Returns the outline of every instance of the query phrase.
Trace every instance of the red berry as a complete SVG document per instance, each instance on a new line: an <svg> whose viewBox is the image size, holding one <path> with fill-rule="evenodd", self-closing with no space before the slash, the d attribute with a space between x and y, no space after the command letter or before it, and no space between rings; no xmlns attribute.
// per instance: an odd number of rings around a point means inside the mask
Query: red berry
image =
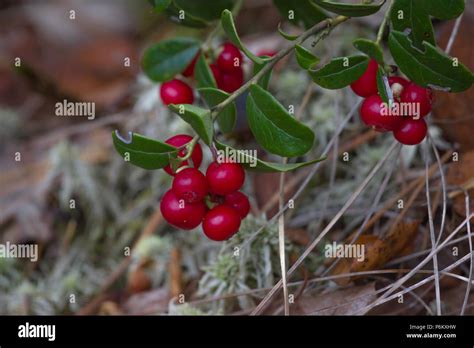
<svg viewBox="0 0 474 348"><path fill-rule="evenodd" d="M177 173L174 178L172 185L172 189L175 195L180 199L184 199L188 203L194 203L200 201L207 195L208 191L208 186L206 177L197 169L193 168L185 168Z"/></svg>
<svg viewBox="0 0 474 348"><path fill-rule="evenodd" d="M416 120L409 118L407 118L401 128L394 132L395 138L401 143L407 145L415 145L421 143L425 137L427 133L427 127L426 122L422 119Z"/></svg>
<svg viewBox="0 0 474 348"><path fill-rule="evenodd" d="M241 53L237 47L231 43L226 43L223 45L223 49L219 55L216 62L221 70L230 72L236 69L241 68L242 62L242 58L243 58Z"/></svg>
<svg viewBox="0 0 474 348"><path fill-rule="evenodd" d="M216 82L216 84L218 84L220 80L221 76L221 71L217 65L215 64L210 64L210 68L214 78Z"/></svg>
<svg viewBox="0 0 474 348"><path fill-rule="evenodd" d="M245 173L241 165L236 163L220 163L214 162L209 165L207 170L206 175L209 186L210 191L215 194L221 195L225 195L239 190L243 184L245 179Z"/></svg>
<svg viewBox="0 0 474 348"><path fill-rule="evenodd" d="M404 88L410 84L410 82L406 79L402 77L396 76L392 76L388 78L389 85L391 86L395 83L397 83L401 85Z"/></svg>
<svg viewBox="0 0 474 348"><path fill-rule="evenodd" d="M366 70L362 76L357 80L351 84L351 88L354 92L356 94L362 97L368 97L378 93L376 78L378 68L378 64L375 60L371 59Z"/></svg>
<svg viewBox="0 0 474 348"><path fill-rule="evenodd" d="M203 201L200 201L196 203L187 203L183 200L177 197L171 189L165 193L160 204L160 210L165 220L176 227L187 230L197 227L202 221L206 212L206 207Z"/></svg>
<svg viewBox="0 0 474 348"><path fill-rule="evenodd" d="M376 130L384 132L385 131L393 131L401 127L404 121L403 116L399 116L387 115L383 114L383 102L382 98L378 95L372 95L364 100L361 106L360 111L360 116L363 122L367 125L374 127ZM388 113L388 106L385 107Z"/></svg>
<svg viewBox="0 0 474 348"><path fill-rule="evenodd" d="M401 102L406 103L410 103L417 108L419 107L419 112L409 116L423 117L430 113L432 108L432 94L431 90L419 86L414 83L410 83L404 90L401 96Z"/></svg>
<svg viewBox="0 0 474 348"><path fill-rule="evenodd" d="M240 226L241 220L238 212L234 209L230 207L223 205L218 205L209 211L206 215L203 222L203 230L206 236L210 239L216 241L221 241L229 239L233 235L237 232Z"/></svg>
<svg viewBox="0 0 474 348"><path fill-rule="evenodd" d="M194 75L194 70L196 62L199 56L199 52L193 59L190 63L182 73L182 75L186 77L190 77Z"/></svg>
<svg viewBox="0 0 474 348"><path fill-rule="evenodd" d="M193 104L194 99L193 91L189 85L182 81L177 79L169 81L162 84L160 90L160 95L162 100L165 105L172 104Z"/></svg>
<svg viewBox="0 0 474 348"><path fill-rule="evenodd" d="M173 146L178 148L188 143L193 139L191 136L184 134L178 134L166 140L165 143ZM201 147L198 142L194 147L193 152L191 156L191 159L195 168L199 168L201 164L203 155ZM170 164L163 168L167 173L173 176L176 174L172 170ZM178 152L178 157L182 157L186 155L186 149L184 148ZM188 160L181 163L180 167L189 165Z"/></svg>
<svg viewBox="0 0 474 348"><path fill-rule="evenodd" d="M241 67L230 72L225 71L221 71L219 78L216 82L217 82L218 88L228 93L232 93L242 86L244 79L243 70Z"/></svg>
<svg viewBox="0 0 474 348"><path fill-rule="evenodd" d="M225 195L225 205L229 206L235 209L239 212L240 216L242 219L246 217L250 210L250 204L248 199L246 195L239 191L238 191Z"/></svg>

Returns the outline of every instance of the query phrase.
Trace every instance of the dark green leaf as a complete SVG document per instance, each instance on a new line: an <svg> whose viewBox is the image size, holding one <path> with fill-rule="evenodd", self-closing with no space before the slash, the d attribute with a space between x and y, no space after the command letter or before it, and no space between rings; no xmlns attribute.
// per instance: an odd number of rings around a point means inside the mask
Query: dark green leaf
<svg viewBox="0 0 474 348"><path fill-rule="evenodd" d="M360 51L366 54L377 61L379 65L383 66L385 65L383 57L383 53L381 47L376 42L365 39L356 39L353 43L354 47Z"/></svg>
<svg viewBox="0 0 474 348"><path fill-rule="evenodd" d="M287 40L292 41L296 40L299 36L300 35L292 35L288 34L281 29L281 21L278 25L278 31L281 36Z"/></svg>
<svg viewBox="0 0 474 348"><path fill-rule="evenodd" d="M246 56L254 62L260 64L263 62L261 58L258 57L248 50L242 43L238 35L232 15L232 13L228 10L224 10L222 13L221 20L223 28L227 35L230 41L235 45L242 51L243 51Z"/></svg>
<svg viewBox="0 0 474 348"><path fill-rule="evenodd" d="M206 144L210 145L212 141L213 135L214 130L210 111L193 105L187 104L179 104L181 105L170 104L169 108L191 126Z"/></svg>
<svg viewBox="0 0 474 348"><path fill-rule="evenodd" d="M251 130L259 144L266 150L274 154L286 157L291 157L303 155L310 150L314 142L314 134L311 129L294 119L280 103L268 92L258 85L252 85L247 100L247 116L249 125Z"/></svg>
<svg viewBox="0 0 474 348"><path fill-rule="evenodd" d="M263 77L258 81L258 86L259 84L262 88L267 89L271 78L272 70L270 70L266 73L265 73ZM261 64L254 63L253 72L253 76L255 76L267 63L268 65L268 61L265 61Z"/></svg>
<svg viewBox="0 0 474 348"><path fill-rule="evenodd" d="M296 45L295 48L295 53L297 61L300 66L301 67L306 70L309 69L318 63L319 63L320 59L317 57L311 52L302 46L300 45Z"/></svg>
<svg viewBox="0 0 474 348"><path fill-rule="evenodd" d="M150 0L149 2L151 3L155 11L159 13L163 11L171 4L171 0Z"/></svg>
<svg viewBox="0 0 474 348"><path fill-rule="evenodd" d="M145 169L157 169L165 167L169 162L170 155L177 152L176 148L170 145L140 135L135 133L129 132L129 139L125 139L120 136L117 130L112 133L114 146L119 154L131 163Z"/></svg>
<svg viewBox="0 0 474 348"><path fill-rule="evenodd" d="M389 44L390 50L395 61L408 78L423 87L430 87L445 90L452 92L460 92L469 89L474 81L474 76L465 66L460 63L456 64L454 59L427 42L423 42L424 52L413 47L409 38L404 33L392 30L389 37Z"/></svg>
<svg viewBox="0 0 474 348"><path fill-rule="evenodd" d="M325 12L319 7L312 2L308 0L273 0L274 4L278 9L283 18L287 19L295 25L304 27L309 28L322 21L328 18Z"/></svg>
<svg viewBox="0 0 474 348"><path fill-rule="evenodd" d="M229 153L234 153L239 152L239 157L243 159L241 163L246 169L251 171L271 173L274 172L287 172L311 165L326 159L325 157L310 161L306 162L294 163L287 163L269 162L263 161L253 156L252 153L244 150L237 150L229 146L222 143L216 142L216 148L219 150L226 151L226 148Z"/></svg>
<svg viewBox="0 0 474 348"><path fill-rule="evenodd" d="M217 116L217 120L220 130L224 133L228 133L232 131L235 125L236 119L236 107L234 101L222 109L222 110ZM206 102L209 107L211 108L222 102L229 97L229 94L225 92L215 88L201 88L197 90Z"/></svg>
<svg viewBox="0 0 474 348"><path fill-rule="evenodd" d="M211 21L219 19L223 10L228 9L232 9L234 1L232 0L173 0L176 6L185 11L185 15L191 15L192 17L200 19L204 21Z"/></svg>
<svg viewBox="0 0 474 348"><path fill-rule="evenodd" d="M391 13L391 21L394 29L403 33L406 29L410 29L410 38L412 39L413 45L421 49L423 48L422 44L424 40L435 46L435 40L433 28L430 17L423 6L422 1L418 0L415 1L411 0L395 0Z"/></svg>
<svg viewBox="0 0 474 348"><path fill-rule="evenodd" d="M384 0L377 4L366 4L362 3L358 4L353 4L336 2L324 0L313 0L315 3L324 9L337 14L349 17L359 17L368 16L378 12L383 5L385 1Z"/></svg>
<svg viewBox="0 0 474 348"><path fill-rule="evenodd" d="M393 102L393 96L392 91L389 85L388 78L385 73L382 67L380 65L378 68L376 82L377 80L377 86L379 94L384 102L388 104L391 99Z"/></svg>
<svg viewBox="0 0 474 348"><path fill-rule="evenodd" d="M463 13L465 6L464 0L419 0L426 12L435 17L439 19L446 20L453 19L457 17Z"/></svg>
<svg viewBox="0 0 474 348"><path fill-rule="evenodd" d="M142 61L142 67L146 75L153 80L163 82L171 79L177 74L181 72L186 68L196 55L200 47L200 42L191 38L177 38L169 40L163 41L148 48L145 52Z"/></svg>
<svg viewBox="0 0 474 348"><path fill-rule="evenodd" d="M193 28L204 28L208 25L206 22L189 14L187 14L172 1L166 10L166 13L171 20L176 23L185 26ZM184 13L184 18L183 16Z"/></svg>
<svg viewBox="0 0 474 348"><path fill-rule="evenodd" d="M198 88L207 87L212 87L217 88L217 85L215 79L203 53L201 53L196 63L194 71L194 76L197 83Z"/></svg>
<svg viewBox="0 0 474 348"><path fill-rule="evenodd" d="M309 70L309 73L315 83L325 88L332 89L339 89L348 86L362 76L367 68L370 59L366 56L352 56L350 57L342 57L334 59L322 68L318 70Z"/></svg>

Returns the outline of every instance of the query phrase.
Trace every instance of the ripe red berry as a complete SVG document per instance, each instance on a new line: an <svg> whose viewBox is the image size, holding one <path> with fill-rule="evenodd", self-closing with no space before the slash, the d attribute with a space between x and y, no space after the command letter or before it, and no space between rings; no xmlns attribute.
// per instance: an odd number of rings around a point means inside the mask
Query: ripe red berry
<svg viewBox="0 0 474 348"><path fill-rule="evenodd" d="M180 199L184 199L188 203L194 203L200 201L207 195L208 191L208 186L206 177L197 169L193 168L185 168L177 173L174 178L172 185L172 189L174 194Z"/></svg>
<svg viewBox="0 0 474 348"><path fill-rule="evenodd" d="M415 120L410 118L406 118L401 128L394 132L395 138L401 143L407 145L415 145L421 143L425 137L427 133L427 127L426 123L423 119Z"/></svg>
<svg viewBox="0 0 474 348"><path fill-rule="evenodd" d="M171 189L165 193L160 204L160 211L167 222L176 227L186 230L192 229L198 226L202 221L206 212L206 207L203 201L201 201L194 203L186 203L183 199L179 199Z"/></svg>
<svg viewBox="0 0 474 348"><path fill-rule="evenodd" d="M366 70L362 76L357 80L351 84L351 88L354 92L356 94L362 97L368 97L372 95L377 94L378 90L377 85L376 78L378 66L377 62L375 60L371 59Z"/></svg>
<svg viewBox="0 0 474 348"><path fill-rule="evenodd" d="M223 205L218 205L209 211L206 215L203 222L203 230L205 235L210 239L216 241L221 241L229 239L233 235L237 232L240 226L241 220L238 212L234 209L230 207Z"/></svg>
<svg viewBox="0 0 474 348"><path fill-rule="evenodd" d="M191 136L184 134L178 134L166 140L165 143L173 146L178 148L188 143L193 139ZM193 152L191 156L191 159L195 168L199 168L201 164L203 155L201 147L198 142L194 147ZM163 168L167 173L173 176L176 174L172 170L170 164ZM178 157L182 157L186 155L186 149L184 148L178 152ZM188 160L181 163L180 167L189 165Z"/></svg>
<svg viewBox="0 0 474 348"><path fill-rule="evenodd" d="M392 76L388 78L389 85L391 86L395 83L397 83L401 85L404 88L410 84L410 82L406 79L402 77L396 76Z"/></svg>
<svg viewBox="0 0 474 348"><path fill-rule="evenodd" d="M409 116L423 117L430 113L432 108L432 94L431 90L419 86L414 83L410 83L404 90L401 96L401 102L406 103L411 103L418 108L419 106L419 113L414 114Z"/></svg>
<svg viewBox="0 0 474 348"><path fill-rule="evenodd" d="M165 82L161 85L160 91L160 95L162 100L165 105L172 104L193 104L194 98L193 91L189 85L182 81L177 79L173 79L173 80Z"/></svg>
<svg viewBox="0 0 474 348"><path fill-rule="evenodd" d="M199 56L199 52L193 59L190 63L182 73L182 75L186 77L190 77L194 75L194 70L196 62Z"/></svg>
<svg viewBox="0 0 474 348"><path fill-rule="evenodd" d="M250 210L250 204L247 196L241 192L237 191L232 193L225 195L225 205L229 206L235 209L239 212L240 216L242 219L246 217Z"/></svg>
<svg viewBox="0 0 474 348"><path fill-rule="evenodd" d="M243 69L239 68L229 72L227 71L221 71L218 79L216 80L218 88L228 93L232 93L242 86L244 80Z"/></svg>
<svg viewBox="0 0 474 348"><path fill-rule="evenodd" d="M239 190L243 184L245 179L245 173L241 165L236 163L220 163L214 162L209 165L207 170L206 175L209 186L210 191L215 194L221 195L225 195Z"/></svg>
<svg viewBox="0 0 474 348"><path fill-rule="evenodd" d="M360 111L360 116L362 120L365 124L373 127L377 130L382 132L389 131L394 131L401 127L404 121L403 116L396 116L387 114L383 114L383 102L382 98L378 95L372 95L364 100L361 106ZM385 108L388 114L388 105L386 105Z"/></svg>
<svg viewBox="0 0 474 348"><path fill-rule="evenodd" d="M242 62L242 58L243 58L241 53L237 47L231 43L225 43L221 52L218 57L216 62L218 66L221 70L230 72L236 69L241 68Z"/></svg>

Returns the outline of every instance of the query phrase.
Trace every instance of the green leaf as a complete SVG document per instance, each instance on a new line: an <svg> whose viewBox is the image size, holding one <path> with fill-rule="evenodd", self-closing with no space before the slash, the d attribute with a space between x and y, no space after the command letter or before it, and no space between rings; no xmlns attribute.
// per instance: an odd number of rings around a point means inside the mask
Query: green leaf
<svg viewBox="0 0 474 348"><path fill-rule="evenodd" d="M210 110L204 109L193 105L187 104L182 104L178 105L174 104L170 104L168 107L192 127L201 138L206 144L210 145L212 141L214 130Z"/></svg>
<svg viewBox="0 0 474 348"><path fill-rule="evenodd" d="M273 2L279 11L283 18L288 19L292 23L297 26L301 26L305 28L309 28L322 21L328 18L327 14L319 7L311 1L307 0L273 0Z"/></svg>
<svg viewBox="0 0 474 348"><path fill-rule="evenodd" d="M156 12L160 13L164 11L171 3L171 0L151 0L148 2L150 2Z"/></svg>
<svg viewBox="0 0 474 348"><path fill-rule="evenodd" d="M264 61L255 55L246 48L242 43L238 35L232 15L232 13L228 10L224 10L222 13L221 20L222 26L228 37L231 42L238 47L242 51L243 51L246 56L254 62L260 64Z"/></svg>
<svg viewBox="0 0 474 348"><path fill-rule="evenodd" d="M325 88L332 89L339 89L348 86L362 76L368 66L369 60L368 56L353 56L349 57L342 57L334 59L322 68L318 70L309 70L309 73L315 83Z"/></svg>
<svg viewBox="0 0 474 348"><path fill-rule="evenodd" d="M124 139L116 130L112 133L113 143L118 153L132 164L145 169L159 169L164 167L169 164L170 155L177 152L176 148L165 143L145 137L135 133L129 132L129 139Z"/></svg>
<svg viewBox="0 0 474 348"><path fill-rule="evenodd" d="M200 41L190 38L177 38L169 40L163 41L148 48L145 52L142 61L142 67L146 75L152 80L162 82L172 79L175 75L183 71L190 63L196 55L200 47Z"/></svg>
<svg viewBox="0 0 474 348"><path fill-rule="evenodd" d="M414 1L410 0L395 0L391 13L391 20L393 27L393 29L402 32L410 28L410 38L412 39L413 45L421 49L423 48L422 42L425 41L435 45L435 41L434 32L430 17L426 11L421 0Z"/></svg>
<svg viewBox="0 0 474 348"><path fill-rule="evenodd" d="M446 20L453 19L457 17L463 13L465 8L464 0L419 0L426 12L435 17L439 19Z"/></svg>
<svg viewBox="0 0 474 348"><path fill-rule="evenodd" d="M223 10L228 9L232 9L234 5L234 1L232 0L173 0L176 6L185 11L185 15L191 15L192 17L200 19L204 21L211 21L219 19Z"/></svg>
<svg viewBox="0 0 474 348"><path fill-rule="evenodd" d="M366 4L362 3L358 4L354 4L342 3L324 0L313 0L315 3L324 9L337 14L349 17L359 17L368 16L378 12L385 2L385 0L383 0L378 4Z"/></svg>
<svg viewBox="0 0 474 348"><path fill-rule="evenodd" d="M268 86L271 78L272 70L270 70L266 73L265 73L263 77L258 81L258 85L265 89L268 89ZM267 63L268 65L268 61L265 61L261 64L254 63L253 72L253 76L255 76Z"/></svg>
<svg viewBox="0 0 474 348"><path fill-rule="evenodd" d="M235 125L236 121L236 107L234 101L221 110L217 116L217 120L220 130L224 133L228 133L232 131ZM203 98L206 102L209 107L211 108L222 102L229 97L229 94L225 92L215 88L211 88L199 88L198 91Z"/></svg>
<svg viewBox="0 0 474 348"><path fill-rule="evenodd" d="M286 157L291 157L303 155L310 150L314 142L314 134L311 129L294 119L280 103L268 92L258 85L252 85L247 99L247 103L246 107L249 126L257 141L264 149L274 154Z"/></svg>
<svg viewBox="0 0 474 348"><path fill-rule="evenodd" d="M166 10L166 14L167 14L169 19L177 24L193 28L205 28L208 24L204 21L189 14L185 14L184 18L181 17L182 11L185 11L180 8L172 1Z"/></svg>
<svg viewBox="0 0 474 348"><path fill-rule="evenodd" d="M452 92L460 92L469 89L474 81L474 75L461 63L456 64L454 59L427 42L423 42L424 52L413 47L409 38L404 33L392 30L389 37L389 46L392 56L399 67L409 79L421 86L444 90Z"/></svg>
<svg viewBox="0 0 474 348"><path fill-rule="evenodd" d="M237 150L229 146L222 143L216 141L215 143L218 150L227 151L230 153L234 153L239 152L239 157L244 160L240 162L246 169L251 171L268 173L277 172L288 172L317 163L326 159L325 157L306 162L294 163L287 163L269 162L263 161L254 156L251 152L244 150Z"/></svg>
<svg viewBox="0 0 474 348"><path fill-rule="evenodd" d="M293 41L297 39L300 36L298 35L292 35L288 34L281 29L281 21L278 25L278 31L280 35L284 38L289 41Z"/></svg>
<svg viewBox="0 0 474 348"><path fill-rule="evenodd" d="M295 48L295 53L297 61L300 66L301 67L306 70L309 69L318 63L319 63L320 59L317 57L311 52L302 46L300 45L296 45Z"/></svg>
<svg viewBox="0 0 474 348"><path fill-rule="evenodd" d="M203 53L201 53L196 63L194 71L194 76L197 83L198 88L207 87L212 87L217 88L217 85L215 79Z"/></svg>
<svg viewBox="0 0 474 348"><path fill-rule="evenodd" d="M353 41L353 43L354 47L360 51L366 54L370 57L376 60L379 65L383 66L385 65L383 57L383 53L381 47L375 42L370 40L364 39L357 39Z"/></svg>
<svg viewBox="0 0 474 348"><path fill-rule="evenodd" d="M393 102L393 94L388 81L388 78L383 69L380 65L377 71L377 76L376 78L378 91L383 101L383 102L388 103L391 99Z"/></svg>

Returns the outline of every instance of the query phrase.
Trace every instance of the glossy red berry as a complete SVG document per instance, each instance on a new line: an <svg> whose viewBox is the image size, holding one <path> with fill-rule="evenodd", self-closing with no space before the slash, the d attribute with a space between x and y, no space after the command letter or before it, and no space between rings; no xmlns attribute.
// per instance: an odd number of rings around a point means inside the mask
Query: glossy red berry
<svg viewBox="0 0 474 348"><path fill-rule="evenodd" d="M188 143L193 139L191 136L184 134L178 134L166 140L165 143L173 146L178 148ZM199 168L201 164L203 155L201 146L197 143L194 147L191 157L192 162L195 168ZM176 174L172 170L170 164L163 168L167 173L173 176ZM186 149L184 148L179 151L178 156L182 157L186 155ZM180 167L190 165L187 160L181 163Z"/></svg>
<svg viewBox="0 0 474 348"><path fill-rule="evenodd" d="M239 212L241 219L245 218L248 214L250 210L250 204L247 196L241 192L240 191L236 191L225 196L225 205L229 206L235 209Z"/></svg>
<svg viewBox="0 0 474 348"><path fill-rule="evenodd" d="M177 79L173 79L173 80L165 82L161 85L160 90L160 96L162 101L165 105L172 104L193 104L194 99L193 91L189 85L182 81Z"/></svg>
<svg viewBox="0 0 474 348"><path fill-rule="evenodd" d="M216 62L219 68L223 71L231 72L236 69L241 69L242 62L242 58L243 58L241 53L237 47L231 43L225 43L221 52L218 57Z"/></svg>
<svg viewBox="0 0 474 348"><path fill-rule="evenodd" d="M419 113L414 114L409 116L415 116L416 118L423 117L430 113L432 108L432 94L431 90L419 86L414 83L410 83L404 90L401 96L401 102L406 103L410 103L418 108L419 108Z"/></svg>
<svg viewBox="0 0 474 348"><path fill-rule="evenodd" d="M218 88L228 93L232 93L241 87L243 83L244 79L243 70L241 67L230 72L226 71L221 71L218 79L216 80Z"/></svg>
<svg viewBox="0 0 474 348"><path fill-rule="evenodd" d="M406 118L401 128L394 132L395 138L401 143L405 145L415 145L421 143L426 136L427 132L427 127L426 122L422 119L415 120L410 118Z"/></svg>
<svg viewBox="0 0 474 348"><path fill-rule="evenodd" d="M228 206L222 205L218 205L209 211L206 215L204 219L202 227L205 235L210 239L216 241L221 241L229 239L233 235L239 230L241 219L238 212L234 209Z"/></svg>
<svg viewBox="0 0 474 348"><path fill-rule="evenodd" d="M193 168L185 168L177 173L174 178L172 185L172 189L175 195L180 199L184 199L188 203L194 203L200 201L207 195L208 191L208 186L206 177L197 169Z"/></svg>
<svg viewBox="0 0 474 348"><path fill-rule="evenodd" d="M403 116L396 116L388 114L388 106L384 104L382 98L378 95L372 95L364 100L361 106L360 111L360 116L362 120L365 124L373 127L377 130L382 132L389 131L394 131L401 127L404 121ZM383 113L384 109L385 107L385 114Z"/></svg>
<svg viewBox="0 0 474 348"><path fill-rule="evenodd" d="M203 201L201 201L194 203L186 203L183 199L179 199L171 189L165 193L160 204L160 210L165 220L172 225L185 230L189 230L197 227L202 221L206 212L206 207Z"/></svg>
<svg viewBox="0 0 474 348"><path fill-rule="evenodd" d="M182 75L186 77L190 77L194 75L194 70L196 62L199 56L199 52L193 59L191 62L182 73Z"/></svg>
<svg viewBox="0 0 474 348"><path fill-rule="evenodd" d="M371 59L366 70L362 76L357 80L351 84L351 88L354 92L356 94L362 97L368 97L378 93L376 78L378 66L377 62L375 60Z"/></svg>
<svg viewBox="0 0 474 348"><path fill-rule="evenodd" d="M404 88L410 84L410 82L406 79L402 77L396 76L392 76L388 78L389 85L391 86L395 83L397 83L401 85Z"/></svg>
<svg viewBox="0 0 474 348"><path fill-rule="evenodd" d="M236 163L220 163L214 162L209 165L207 170L206 175L209 186L210 191L215 194L221 195L225 195L239 190L242 186L244 182L245 178L245 173L241 165Z"/></svg>

